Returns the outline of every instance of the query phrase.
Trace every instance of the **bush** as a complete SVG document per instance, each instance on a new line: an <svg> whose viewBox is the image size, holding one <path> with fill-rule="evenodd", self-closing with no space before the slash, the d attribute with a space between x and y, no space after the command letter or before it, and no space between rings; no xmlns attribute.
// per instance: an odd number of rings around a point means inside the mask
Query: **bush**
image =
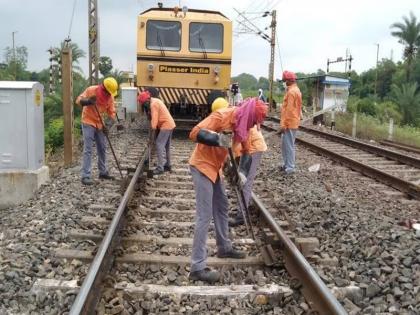
<svg viewBox="0 0 420 315"><path fill-rule="evenodd" d="M49 125L46 127L45 132L45 141L46 151L49 152L54 151L59 147L63 146L64 142L64 124L62 116L61 118L54 119L50 121Z"/></svg>
<svg viewBox="0 0 420 315"><path fill-rule="evenodd" d="M387 121L381 124L380 120L371 116L363 114L357 114L357 120L356 137L358 138L379 141L388 138L388 132L389 124ZM408 126L401 126L394 124L393 140L399 142L420 147L420 129ZM341 132L351 135L352 133L352 128L353 114L349 113L338 113L336 116L336 129Z"/></svg>

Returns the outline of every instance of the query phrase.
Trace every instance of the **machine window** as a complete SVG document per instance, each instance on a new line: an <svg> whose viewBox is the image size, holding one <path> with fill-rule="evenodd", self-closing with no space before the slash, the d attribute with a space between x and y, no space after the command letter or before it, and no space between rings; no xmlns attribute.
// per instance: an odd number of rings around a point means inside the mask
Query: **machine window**
<svg viewBox="0 0 420 315"><path fill-rule="evenodd" d="M168 21L148 20L146 28L146 45L147 49L153 50L170 51L179 51L181 47L181 22Z"/></svg>
<svg viewBox="0 0 420 315"><path fill-rule="evenodd" d="M221 53L223 50L223 24L207 23L195 23L190 23L189 36L189 50L193 52L203 52L206 56L206 53Z"/></svg>

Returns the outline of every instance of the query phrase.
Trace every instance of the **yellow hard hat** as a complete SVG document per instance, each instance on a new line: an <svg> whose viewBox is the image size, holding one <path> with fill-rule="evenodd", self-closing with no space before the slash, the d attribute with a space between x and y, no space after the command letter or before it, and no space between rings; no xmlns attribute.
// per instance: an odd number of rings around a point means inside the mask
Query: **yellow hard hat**
<svg viewBox="0 0 420 315"><path fill-rule="evenodd" d="M114 77L109 77L105 79L104 78L103 84L105 88L111 95L115 97L117 95L118 91L118 84Z"/></svg>
<svg viewBox="0 0 420 315"><path fill-rule="evenodd" d="M229 103L226 101L227 100L221 97L217 97L213 102L211 108L212 112L214 112L214 111L226 108L229 106Z"/></svg>

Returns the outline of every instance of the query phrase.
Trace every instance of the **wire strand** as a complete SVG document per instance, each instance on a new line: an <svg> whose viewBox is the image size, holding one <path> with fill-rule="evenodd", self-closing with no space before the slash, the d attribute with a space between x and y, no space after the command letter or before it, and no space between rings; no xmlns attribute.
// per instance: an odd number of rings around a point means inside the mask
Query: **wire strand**
<svg viewBox="0 0 420 315"><path fill-rule="evenodd" d="M275 31L276 37L276 42L278 50L279 59L281 71L282 74L283 72L283 66L281 54L279 42L278 38L277 27Z"/></svg>
<svg viewBox="0 0 420 315"><path fill-rule="evenodd" d="M68 34L67 38L70 39L70 36L72 28L73 21L75 12L75 8L76 6L77 0L74 0L73 5L73 6L70 22Z"/></svg>

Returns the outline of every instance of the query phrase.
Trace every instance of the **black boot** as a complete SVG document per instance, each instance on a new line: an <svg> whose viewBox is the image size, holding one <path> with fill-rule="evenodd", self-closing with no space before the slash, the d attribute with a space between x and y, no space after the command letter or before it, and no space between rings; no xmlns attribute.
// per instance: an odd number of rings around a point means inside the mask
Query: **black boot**
<svg viewBox="0 0 420 315"><path fill-rule="evenodd" d="M242 251L237 250L233 248L230 251L222 253L217 253L217 257L222 258L229 258L238 259L242 259L246 257L246 253Z"/></svg>
<svg viewBox="0 0 420 315"><path fill-rule="evenodd" d="M92 179L88 177L83 177L81 181L83 185L93 185L93 181Z"/></svg>
<svg viewBox="0 0 420 315"><path fill-rule="evenodd" d="M115 178L115 177L108 174L102 174L104 175L99 175L99 179L112 180L116 179Z"/></svg>
<svg viewBox="0 0 420 315"><path fill-rule="evenodd" d="M171 166L164 166L164 171L167 172L171 172L172 168L171 170Z"/></svg>
<svg viewBox="0 0 420 315"><path fill-rule="evenodd" d="M205 269L197 271L191 272L189 276L189 279L195 281L205 281L203 282L213 283L219 281L220 277L220 273L216 271L214 271L208 268L205 268Z"/></svg>
<svg viewBox="0 0 420 315"><path fill-rule="evenodd" d="M157 168L153 170L153 175L159 175L164 173L164 171Z"/></svg>
<svg viewBox="0 0 420 315"><path fill-rule="evenodd" d="M235 227L241 225L245 224L244 223L244 220L242 216L236 216L235 218L229 219L228 224L231 227Z"/></svg>

